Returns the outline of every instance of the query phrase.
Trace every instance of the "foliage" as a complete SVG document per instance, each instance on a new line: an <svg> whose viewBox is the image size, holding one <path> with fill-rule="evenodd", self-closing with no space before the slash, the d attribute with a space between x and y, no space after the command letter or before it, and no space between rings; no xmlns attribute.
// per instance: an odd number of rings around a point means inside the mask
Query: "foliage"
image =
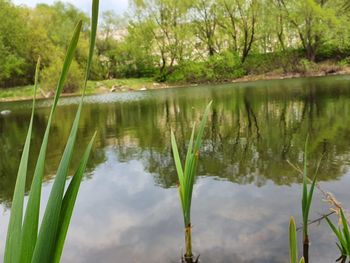
<svg viewBox="0 0 350 263"><path fill-rule="evenodd" d="M27 32L26 31L25 23L21 14L21 10L17 8L11 3L4 0L0 0L0 20L2 21L0 24L0 86L16 85L23 84L24 73L26 65L25 56L28 52L25 45Z"/></svg>
<svg viewBox="0 0 350 263"><path fill-rule="evenodd" d="M289 225L289 237L290 255L290 263L298 263L298 246L296 228L295 221L293 217L291 217ZM302 256L299 263L304 263L304 259Z"/></svg>
<svg viewBox="0 0 350 263"><path fill-rule="evenodd" d="M183 215L185 230L185 239L186 247L185 258L189 259L192 262L193 253L192 255L191 221L191 208L193 188L197 171L197 168L199 156L199 150L202 142L202 138L204 133L204 129L207 121L212 102L210 102L207 106L205 110L204 115L200 124L198 132L195 139L195 126L193 126L191 137L189 143L183 169L174 133L171 130L171 142L173 155L176 169L179 181L178 192L179 190L179 198L181 203Z"/></svg>
<svg viewBox="0 0 350 263"><path fill-rule="evenodd" d="M275 70L280 70L284 73L292 73L300 71L298 68L299 62L302 57L299 50L285 50L284 52L280 51L272 53L262 54L255 53L248 57L244 63L243 67L248 74L262 74L274 71Z"/></svg>
<svg viewBox="0 0 350 263"><path fill-rule="evenodd" d="M132 0L130 4L130 12L122 17L111 11L104 12L97 41L97 48L90 78L96 80L119 78L152 77L159 81L182 82L199 82L232 80L245 74L288 73L308 74L316 71L328 74L326 70L313 64L328 60L340 61L350 56L350 30L347 26L350 19L350 9L344 9L343 0L298 0L294 1L232 0L182 0L178 1L160 0ZM57 67L66 47L67 37L65 32L73 29L76 17L80 17L84 21L88 20L87 15L70 4L55 1L54 5L40 4L34 8L18 7L5 0L0 0L0 18L3 22L0 26L0 87L10 87L31 84L34 77L34 63L39 54L42 58L43 72L44 77L53 80L58 76L48 77ZM84 27L74 60L74 72L81 71L86 63L89 29ZM238 59L243 63L243 67L238 63Z"/></svg>
<svg viewBox="0 0 350 263"><path fill-rule="evenodd" d="M342 227L343 228L338 227L338 229L326 216L326 219L330 227L336 236L338 240L338 241L337 245L340 250L342 257L341 256L342 262L345 262L347 257L350 257L350 235L348 223L344 214L343 210L340 208L340 216Z"/></svg>
<svg viewBox="0 0 350 263"><path fill-rule="evenodd" d="M209 80L214 74L215 73L211 70L213 69L208 68L206 63L202 62L197 62L187 61L175 68L174 71L167 76L167 81L172 82L186 82L190 83L197 82L205 82Z"/></svg>
<svg viewBox="0 0 350 263"><path fill-rule="evenodd" d="M191 208L191 204L194 181L196 175L199 155L199 151L201 144L205 126L207 121L210 108L212 103L210 102L207 106L204 113L202 120L200 124L198 132L195 139L195 126L193 127L191 136L188 147L186 158L184 164L184 170L182 165L174 133L171 133L171 142L174 159L179 181L179 185L178 189L183 213L185 227L190 226L191 222L190 216Z"/></svg>
<svg viewBox="0 0 350 263"><path fill-rule="evenodd" d="M303 233L304 243L309 243L308 234L308 224L309 214L313 196L313 194L316 182L317 170L313 178L311 186L309 190L307 186L308 182L308 161L307 157L308 151L307 147L308 145L308 136L305 143L304 159L303 180L302 202L302 206L303 228Z"/></svg>
<svg viewBox="0 0 350 263"><path fill-rule="evenodd" d="M57 87L47 126L37 161L25 214L23 219L24 194L27 170L35 104L35 97L33 103L33 107L31 120L18 172L11 210L10 220L8 228L4 259L4 263L31 262L59 262L77 195L82 177L85 170L95 136L93 137L88 145L77 170L66 191L65 190L65 184L71 159L73 152L82 108L86 85L91 66L93 51L95 44L99 0L93 0L92 24L89 54L86 72L84 90L78 110L60 163L57 172L42 221L38 233L39 225L39 213L42 182L45 165L46 153L51 125L58 101L63 89L66 78L76 50L82 26L82 21L78 21L68 48ZM34 94L35 94L38 81L39 62L36 68L35 87Z"/></svg>
<svg viewBox="0 0 350 263"><path fill-rule="evenodd" d="M212 81L219 82L226 81L241 77L243 76L245 72L242 66L242 64L238 56L228 51L226 51L219 54L212 55L206 62L197 62L187 61L180 65L171 73L167 77L168 82L192 82L196 83L201 82L207 82Z"/></svg>
<svg viewBox="0 0 350 263"><path fill-rule="evenodd" d="M42 82L41 86L44 90L53 91L55 90L57 82L60 76L60 65L62 65L62 61L60 58L56 58L49 66L44 68L42 72ZM77 62L73 60L66 80L64 85L63 92L72 93L78 91L80 86L83 81L83 73Z"/></svg>
<svg viewBox="0 0 350 263"><path fill-rule="evenodd" d="M225 51L223 52L210 57L208 63L208 67L211 68L215 75L214 77L217 81L222 80L229 80L241 77L244 75L244 71L239 57L238 55L229 51Z"/></svg>

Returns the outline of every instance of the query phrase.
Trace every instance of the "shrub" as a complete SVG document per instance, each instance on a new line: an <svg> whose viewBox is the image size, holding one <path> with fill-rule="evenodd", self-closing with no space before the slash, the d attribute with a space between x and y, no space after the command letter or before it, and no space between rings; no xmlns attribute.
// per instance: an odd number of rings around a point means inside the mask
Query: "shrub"
<svg viewBox="0 0 350 263"><path fill-rule="evenodd" d="M203 82L214 81L221 82L230 80L241 77L245 74L245 70L243 68L238 55L231 52L225 51L225 52L212 56L207 60L209 61L201 62L186 61L179 65L167 76L166 80L170 82L180 82L199 83Z"/></svg>
<svg viewBox="0 0 350 263"><path fill-rule="evenodd" d="M262 54L253 54L249 55L243 65L243 69L244 68L248 74L264 74L269 72L278 70L284 73L291 73L299 71L298 66L299 62L302 57L302 51L298 50L289 50L291 51L285 50L287 51Z"/></svg>
<svg viewBox="0 0 350 263"><path fill-rule="evenodd" d="M241 77L245 74L241 61L239 57L236 53L234 53L227 51L223 52L210 57L208 63L209 68L211 68L214 73L214 77L213 75L214 80L218 81L222 81L229 80Z"/></svg>
<svg viewBox="0 0 350 263"><path fill-rule="evenodd" d="M49 66L43 69L42 74L42 82L41 86L44 90L49 91L54 91L56 87L60 74L61 70L61 66L63 63L62 59L56 58ZM82 84L83 80L83 73L78 63L73 60L63 90L64 93L72 93L78 91Z"/></svg>
<svg viewBox="0 0 350 263"><path fill-rule="evenodd" d="M190 82L188 83L197 82L203 82L207 81L209 76L213 74L213 73L208 71L212 70L208 68L204 62L196 62L188 61L184 63L175 68L175 70L167 77L167 81L172 82Z"/></svg>
<svg viewBox="0 0 350 263"><path fill-rule="evenodd" d="M317 70L317 64L307 59L304 58L300 60L298 64L298 72L304 74L308 73L308 72Z"/></svg>

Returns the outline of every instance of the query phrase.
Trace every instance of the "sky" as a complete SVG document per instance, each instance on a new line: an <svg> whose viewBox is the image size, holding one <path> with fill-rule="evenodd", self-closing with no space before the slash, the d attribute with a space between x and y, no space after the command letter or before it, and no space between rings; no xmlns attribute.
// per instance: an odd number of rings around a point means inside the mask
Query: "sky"
<svg viewBox="0 0 350 263"><path fill-rule="evenodd" d="M122 14L127 10L128 4L128 0L100 0L100 10L102 11L109 10L113 10L118 14ZM68 2L74 5L85 12L90 13L91 5L91 0L60 0L64 2ZM31 7L35 7L36 4L40 3L44 3L51 4L55 2L55 0L12 0L12 2L18 5L25 5Z"/></svg>

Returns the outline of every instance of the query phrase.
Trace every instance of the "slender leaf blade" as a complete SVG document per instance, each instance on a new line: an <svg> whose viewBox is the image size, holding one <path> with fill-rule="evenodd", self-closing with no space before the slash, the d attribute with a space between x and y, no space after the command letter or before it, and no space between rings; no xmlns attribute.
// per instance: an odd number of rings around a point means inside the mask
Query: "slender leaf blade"
<svg viewBox="0 0 350 263"><path fill-rule="evenodd" d="M30 143L32 135L33 122L34 118L36 96L36 92L38 84L38 79L40 64L40 58L39 58L36 65L34 92L32 108L30 122L24 146L21 158L16 181L12 204L7 236L4 259L4 263L13 263L19 261L18 245L21 241L22 230L23 210L24 197L28 163L30 147Z"/></svg>
<svg viewBox="0 0 350 263"><path fill-rule="evenodd" d="M290 255L290 263L297 263L298 254L297 247L297 246L296 227L294 218L292 217L291 216L289 227L289 237Z"/></svg>
<svg viewBox="0 0 350 263"><path fill-rule="evenodd" d="M73 35L68 48L57 87L53 104L51 110L48 122L42 143L36 165L30 192L25 216L23 224L23 231L21 241L21 263L26 263L31 262L35 246L37 240L38 230L39 216L41 193L42 177L43 179L45 164L46 154L51 124L53 116L57 106L58 100L62 92L68 73L77 45L82 25L82 21L79 21L75 28Z"/></svg>
<svg viewBox="0 0 350 263"><path fill-rule="evenodd" d="M53 262L59 263L63 249L71 218L76 200L80 186L87 164L96 135L95 133L92 138L86 149L82 159L78 168L70 183L68 188L64 196L62 207L60 214L60 219L57 234L56 242L53 255Z"/></svg>

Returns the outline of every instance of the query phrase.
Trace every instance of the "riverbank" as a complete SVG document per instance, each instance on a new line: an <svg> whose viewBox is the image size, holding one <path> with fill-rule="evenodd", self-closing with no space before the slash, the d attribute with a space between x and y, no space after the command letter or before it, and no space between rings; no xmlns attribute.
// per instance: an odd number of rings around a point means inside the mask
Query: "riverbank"
<svg viewBox="0 0 350 263"><path fill-rule="evenodd" d="M99 81L88 81L87 90L86 94L89 95L111 93L135 91L139 91L168 88L192 86L200 84L198 83L163 83L155 82L153 78L132 78L128 79L115 79ZM255 75L247 75L243 77L229 81L225 81L224 83L252 82L262 80L268 80L285 79L309 77L317 77L335 75L350 75L350 67L344 67L334 70L329 69L314 71L308 71L304 73L282 73L278 71L274 71L263 74ZM33 93L33 85L18 87L4 89L0 89L0 102L5 102L27 100L32 99ZM54 94L46 93L39 88L37 95L37 99L43 99L51 97ZM81 93L77 92L75 93L66 93L62 96L76 96ZM212 84L218 84L218 82L212 82ZM204 84L210 84L209 82Z"/></svg>

